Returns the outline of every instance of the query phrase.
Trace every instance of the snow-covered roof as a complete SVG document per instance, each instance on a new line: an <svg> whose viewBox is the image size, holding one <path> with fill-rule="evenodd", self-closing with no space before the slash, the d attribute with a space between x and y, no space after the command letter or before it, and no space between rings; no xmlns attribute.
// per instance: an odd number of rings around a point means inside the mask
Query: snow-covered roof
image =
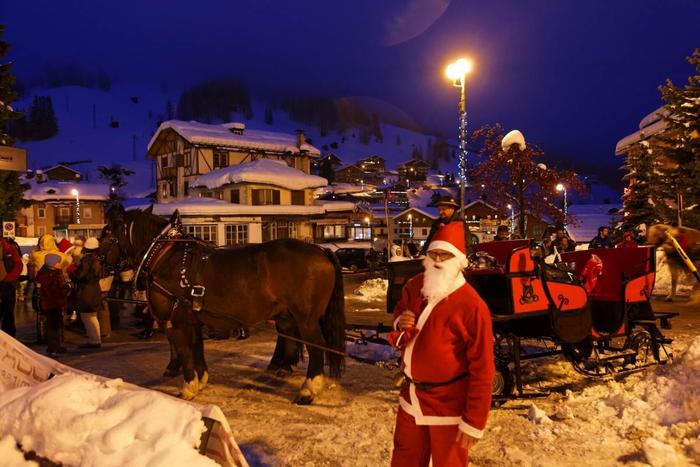
<svg viewBox="0 0 700 467"><path fill-rule="evenodd" d="M211 189L218 188L226 184L243 182L268 184L294 190L323 187L329 184L325 178L307 174L300 170L290 167L283 161L268 159L260 159L256 161L234 165L210 172L199 177L193 181L192 187L202 186Z"/></svg>
<svg viewBox="0 0 700 467"><path fill-rule="evenodd" d="M80 175L80 171L77 170L67 166L63 164L58 164L44 169L43 170L44 173L52 171L56 169L62 168L73 172Z"/></svg>
<svg viewBox="0 0 700 467"><path fill-rule="evenodd" d="M172 129L189 142L193 144L198 144L279 152L290 152L296 154L302 150L306 151L311 155L320 155L320 151L315 147L309 144L303 144L298 148L297 143L297 136L292 134L248 129L242 124L235 123L217 124L209 124L191 121L170 120L162 123L147 145L149 151L158 138L161 132L168 129ZM232 128L242 130L242 134L236 134L231 131Z"/></svg>
<svg viewBox="0 0 700 467"><path fill-rule="evenodd" d="M31 187L24 193L24 199L36 201L57 200L75 200L76 196L72 194L72 190L76 188L80 200L90 200L105 201L109 199L110 186L106 184L65 182L51 181L43 183L37 183L36 180L25 180Z"/></svg>
<svg viewBox="0 0 700 467"><path fill-rule="evenodd" d="M661 107L643 118L639 124L640 130L624 137L616 143L615 152L616 155L623 155L629 147L638 142L662 132L666 129L667 123L657 114L663 114L667 113L663 107Z"/></svg>
<svg viewBox="0 0 700 467"><path fill-rule="evenodd" d="M153 204L153 213L162 216L170 215L177 209L183 215L195 216L220 215L245 215L249 216L270 215L321 215L329 212L350 211L354 209L355 204L351 202L337 201L317 201L312 205L254 205L236 204L212 198L188 198L183 200L170 203ZM138 208L143 209L149 205L131 206L131 209Z"/></svg>
<svg viewBox="0 0 700 467"><path fill-rule="evenodd" d="M393 216L395 218L399 217L411 211L415 211L420 213L432 219L438 219L439 215L437 208L429 207L423 207L419 208L415 207L411 207Z"/></svg>
<svg viewBox="0 0 700 467"><path fill-rule="evenodd" d="M348 183L338 183L334 182L333 184L325 186L321 189L316 191L321 193L348 194L370 193L374 191L375 188L374 185L368 184L362 184L360 185Z"/></svg>

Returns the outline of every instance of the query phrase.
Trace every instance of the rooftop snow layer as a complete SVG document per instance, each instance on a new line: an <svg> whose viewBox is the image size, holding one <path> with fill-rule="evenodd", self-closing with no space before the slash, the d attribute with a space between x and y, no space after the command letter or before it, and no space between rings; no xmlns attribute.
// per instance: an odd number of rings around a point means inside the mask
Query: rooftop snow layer
<svg viewBox="0 0 700 467"><path fill-rule="evenodd" d="M243 182L268 184L278 186L292 190L299 190L307 188L316 188L328 185L327 179L314 175L309 175L298 169L290 167L283 161L278 161L270 159L259 159L259 160L227 167L210 172L199 177L193 182L192 187L202 186L212 189L231 183L239 183Z"/></svg>
<svg viewBox="0 0 700 467"><path fill-rule="evenodd" d="M314 205L253 205L235 204L212 198L188 198L183 200L165 204L153 204L153 214L163 216L170 215L177 209L181 215L197 216L226 215L243 215L248 216L271 215L320 215L329 212L345 211L352 210L355 206L353 202L337 201L316 201ZM144 208L148 205L132 206L132 208Z"/></svg>
<svg viewBox="0 0 700 467"><path fill-rule="evenodd" d="M147 145L149 151L161 132L167 129L172 129L192 144L198 144L213 145L236 148L265 150L269 151L299 153L302 149L312 155L320 155L320 151L315 147L309 144L303 144L298 148L297 143L297 137L291 134L256 130L244 129L242 134L232 133L231 128L240 129L235 123L215 124L209 124L191 121L170 120L162 123Z"/></svg>
<svg viewBox="0 0 700 467"><path fill-rule="evenodd" d="M72 190L76 188L80 200L92 200L105 201L109 199L110 186L107 184L85 183L65 182L52 182L38 183L34 180L25 180L31 186L25 193L24 198L29 200L40 201L61 199L70 200L75 200L76 196L72 194Z"/></svg>

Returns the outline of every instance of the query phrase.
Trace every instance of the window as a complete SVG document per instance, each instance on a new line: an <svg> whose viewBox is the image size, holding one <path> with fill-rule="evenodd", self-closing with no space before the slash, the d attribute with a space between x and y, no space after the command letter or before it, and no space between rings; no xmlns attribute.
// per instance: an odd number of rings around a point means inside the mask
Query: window
<svg viewBox="0 0 700 467"><path fill-rule="evenodd" d="M262 229L263 241L268 241L277 239L292 238L296 238L296 223L289 221L278 221L276 222L266 222L262 224Z"/></svg>
<svg viewBox="0 0 700 467"><path fill-rule="evenodd" d="M168 187L168 183L163 183L161 186L161 195L163 199L168 198L169 191Z"/></svg>
<svg viewBox="0 0 700 467"><path fill-rule="evenodd" d="M236 189L235 190L231 190L230 195L230 202L234 204L240 204L240 190Z"/></svg>
<svg viewBox="0 0 700 467"><path fill-rule="evenodd" d="M160 161L161 159L161 169L168 168L169 166L169 158L166 154L165 156L161 156Z"/></svg>
<svg viewBox="0 0 700 467"><path fill-rule="evenodd" d="M356 240L371 240L371 228L366 226L356 225L351 227L351 237Z"/></svg>
<svg viewBox="0 0 700 467"><path fill-rule="evenodd" d="M428 233L428 229L426 228L422 228L422 236L426 236L427 238Z"/></svg>
<svg viewBox="0 0 700 467"><path fill-rule="evenodd" d="M168 195L172 197L176 197L177 195L177 186L175 182L174 181L171 181L167 182L168 191Z"/></svg>
<svg viewBox="0 0 700 467"><path fill-rule="evenodd" d="M186 224L182 227L184 227L186 233L202 240L217 244L217 224Z"/></svg>
<svg viewBox="0 0 700 467"><path fill-rule="evenodd" d="M186 196L186 198L189 194L189 183L188 181L184 181L184 196Z"/></svg>
<svg viewBox="0 0 700 467"><path fill-rule="evenodd" d="M224 167L228 167L228 152L224 151L217 151L215 150L213 154L213 169L223 168Z"/></svg>
<svg viewBox="0 0 700 467"><path fill-rule="evenodd" d="M345 239L345 224L340 224L336 225L324 225L318 226L319 237L324 240L341 239Z"/></svg>
<svg viewBox="0 0 700 467"><path fill-rule="evenodd" d="M244 245L248 243L248 225L244 224L226 224L225 227L226 242L226 246L231 246Z"/></svg>
<svg viewBox="0 0 700 467"><path fill-rule="evenodd" d="M279 190L265 189L253 189L252 192L252 205L280 205L280 194Z"/></svg>
<svg viewBox="0 0 700 467"><path fill-rule="evenodd" d="M92 217L92 208L90 207L85 207L81 209L81 214L84 219L91 219Z"/></svg>
<svg viewBox="0 0 700 467"><path fill-rule="evenodd" d="M60 207L59 210L59 215L61 218L70 217L71 215L72 208L68 207Z"/></svg>
<svg viewBox="0 0 700 467"><path fill-rule="evenodd" d="M46 233L46 227L44 226L38 226L37 229L37 234L39 237L45 235Z"/></svg>
<svg viewBox="0 0 700 467"><path fill-rule="evenodd" d="M292 191L291 192L291 204L294 205L305 205L305 194L304 190L294 190Z"/></svg>
<svg viewBox="0 0 700 467"><path fill-rule="evenodd" d="M37 208L37 217L41 219L45 219L46 217L46 208L42 206Z"/></svg>

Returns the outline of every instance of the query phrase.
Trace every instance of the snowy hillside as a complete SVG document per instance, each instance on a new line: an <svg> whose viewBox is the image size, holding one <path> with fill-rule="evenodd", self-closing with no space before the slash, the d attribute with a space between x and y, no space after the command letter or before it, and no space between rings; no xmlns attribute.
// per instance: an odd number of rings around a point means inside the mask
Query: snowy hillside
<svg viewBox="0 0 700 467"><path fill-rule="evenodd" d="M171 102L174 109L179 95L169 95L154 87L130 85L117 85L107 92L74 86L49 89L33 89L28 96L16 102L15 108L28 112L34 95L51 97L58 124L59 132L56 137L42 141L18 142L18 146L28 149L30 169L45 168L60 162L91 161L72 166L87 175L88 182L98 181L97 166L117 162L137 172L131 177L125 191L131 196L142 195L154 189L152 164L145 159L147 144L160 122L168 119L167 104ZM410 159L413 145L419 145L424 152L428 143L428 136L389 125L382 125L383 142L377 142L373 138L367 146L359 143L359 131L349 131L344 137L334 132L321 138L317 128L310 128L292 120L285 112L275 110L273 124L269 125L264 122L265 102L255 101L253 105L253 119L247 120L241 114L232 114L230 120L244 122L247 128L292 133L299 129L303 130L314 146L320 148L327 146L325 152L334 152L348 165L371 155L380 155L386 159L388 168L396 168L400 163ZM337 143L337 149L331 147L332 143ZM113 127L113 122L117 122L119 127ZM450 169L446 163L444 169Z"/></svg>

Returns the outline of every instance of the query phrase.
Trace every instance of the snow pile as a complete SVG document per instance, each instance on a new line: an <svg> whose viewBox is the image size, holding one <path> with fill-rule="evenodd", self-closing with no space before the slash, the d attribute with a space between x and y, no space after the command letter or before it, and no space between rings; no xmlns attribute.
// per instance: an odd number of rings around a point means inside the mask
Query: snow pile
<svg viewBox="0 0 700 467"><path fill-rule="evenodd" d="M364 282L354 291L354 295L363 300L368 301L383 299L386 297L388 284L388 280L380 278L376 278L372 279L369 279Z"/></svg>
<svg viewBox="0 0 700 467"><path fill-rule="evenodd" d="M211 189L218 188L227 184L248 182L273 185L293 190L300 190L308 188L315 188L327 186L328 182L325 178L319 176L307 174L300 170L289 166L283 161L268 159L260 159L255 161L233 165L210 172L200 176L192 183L191 187L198 187L202 186Z"/></svg>
<svg viewBox="0 0 700 467"><path fill-rule="evenodd" d="M38 455L66 465L97 465L106 466L169 465L210 466L217 465L214 461L199 454L196 450L205 427L200 413L195 407L151 391L136 391L125 389L121 379L99 382L95 377L65 373L40 384L0 392L0 434L12 433L19 441L24 451L35 451Z"/></svg>
<svg viewBox="0 0 700 467"><path fill-rule="evenodd" d="M0 458L4 467L34 467L39 465L35 462L25 460L24 456L20 450L16 446L16 441L12 435L7 435L0 439Z"/></svg>

